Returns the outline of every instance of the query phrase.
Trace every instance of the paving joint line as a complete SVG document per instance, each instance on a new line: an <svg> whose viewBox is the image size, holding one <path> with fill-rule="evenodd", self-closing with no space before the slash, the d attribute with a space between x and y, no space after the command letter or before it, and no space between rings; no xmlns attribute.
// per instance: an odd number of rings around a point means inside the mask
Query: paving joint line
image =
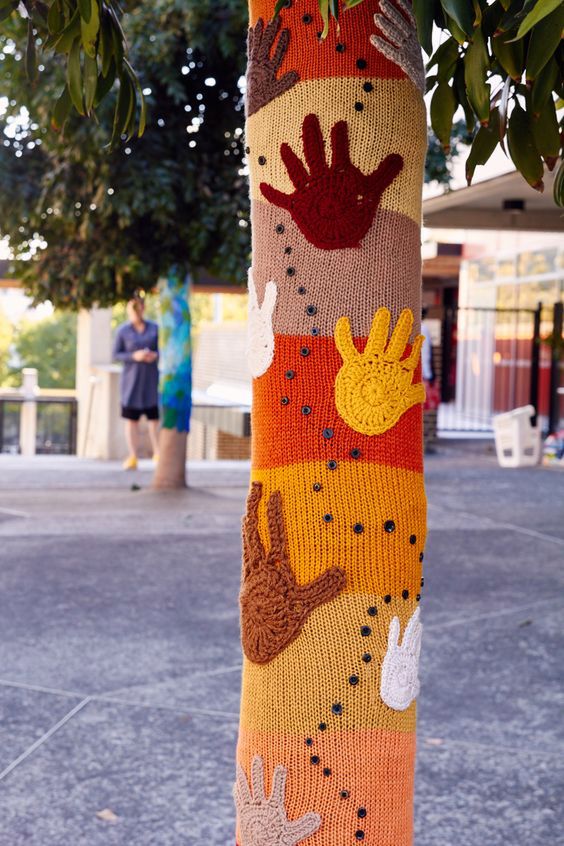
<svg viewBox="0 0 564 846"><path fill-rule="evenodd" d="M527 611L548 605L555 605L560 601L556 599L546 599L524 605L498 609L470 616L457 618L449 621L434 623L425 623L425 631L438 631L444 629L463 625L500 616L507 616L521 612Z"/></svg>
<svg viewBox="0 0 564 846"><path fill-rule="evenodd" d="M468 511L451 508L448 505L442 504L438 507L451 514L482 521L496 529L505 529L517 532L533 538L558 545L564 547L564 539L510 523L502 522L497 522L486 515L478 515Z"/></svg>

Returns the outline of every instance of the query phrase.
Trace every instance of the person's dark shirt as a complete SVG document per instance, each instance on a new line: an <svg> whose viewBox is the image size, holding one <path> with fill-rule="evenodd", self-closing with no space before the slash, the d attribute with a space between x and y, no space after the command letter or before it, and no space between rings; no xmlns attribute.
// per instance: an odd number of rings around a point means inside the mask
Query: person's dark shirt
<svg viewBox="0 0 564 846"><path fill-rule="evenodd" d="M142 332L138 332L130 322L121 325L116 334L113 350L113 359L124 363L120 384L121 406L137 409L148 409L158 405L158 359L151 363L134 361L133 356L134 351L147 349L158 353L158 326L154 321L144 320L144 328Z"/></svg>

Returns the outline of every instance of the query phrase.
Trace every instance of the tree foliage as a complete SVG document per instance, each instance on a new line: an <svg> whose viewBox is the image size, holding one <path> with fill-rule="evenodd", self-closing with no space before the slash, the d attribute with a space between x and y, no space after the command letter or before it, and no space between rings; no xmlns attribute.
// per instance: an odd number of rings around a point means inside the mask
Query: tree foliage
<svg viewBox="0 0 564 846"><path fill-rule="evenodd" d="M21 369L27 367L38 369L38 383L41 388L73 388L75 383L76 349L76 316L70 313L56 312L52 315L40 320L23 320L13 331L10 349L10 363L4 368L4 383L19 386L21 382Z"/></svg>
<svg viewBox="0 0 564 846"><path fill-rule="evenodd" d="M194 2L187 0L160 0L133 5L124 19L130 44L129 53L140 69L140 84L145 92L148 120L146 132L118 146L107 146L113 131L114 102L120 91L113 90L100 105L94 122L70 113L62 134L47 129L50 106L65 77L64 61L56 56L39 74L31 90L27 84L22 59L26 35L21 21L15 18L0 39L4 87L11 104L0 123L6 139L0 149L0 218L3 235L8 235L16 258L14 270L37 302L49 299L57 306L68 308L109 304L128 297L137 288L151 289L173 264L181 273L199 274L202 270L228 280L242 280L249 259L248 194L243 166L243 105L239 81L244 70L244 12L234 0Z"/></svg>

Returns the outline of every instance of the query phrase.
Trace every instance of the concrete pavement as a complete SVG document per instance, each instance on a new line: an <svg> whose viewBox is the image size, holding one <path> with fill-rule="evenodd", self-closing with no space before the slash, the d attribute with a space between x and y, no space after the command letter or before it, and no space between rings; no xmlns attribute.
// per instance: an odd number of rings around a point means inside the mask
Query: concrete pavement
<svg viewBox="0 0 564 846"><path fill-rule="evenodd" d="M231 785L237 726L240 665L237 598L240 574L239 528L249 468L243 463L196 464L190 468L191 490L160 495L148 489L151 465L126 475L117 466L66 458L0 456L0 846L233 846ZM427 461L430 537L427 545L416 817L418 846L555 846L564 840L564 660L564 475L548 469L501 471L482 442L467 450L450 443Z"/></svg>

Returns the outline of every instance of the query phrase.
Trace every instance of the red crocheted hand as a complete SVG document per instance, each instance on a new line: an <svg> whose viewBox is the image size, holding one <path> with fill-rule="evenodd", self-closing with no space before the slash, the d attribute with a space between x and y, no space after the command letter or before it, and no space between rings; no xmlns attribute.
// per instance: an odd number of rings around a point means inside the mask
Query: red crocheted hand
<svg viewBox="0 0 564 846"><path fill-rule="evenodd" d="M262 484L254 481L247 501L247 512L243 525L243 581L240 598L241 606L241 633L243 649L248 659L257 664L266 664L276 657L298 636L310 614L318 607L336 597L344 587L346 579L344 571L338 567L332 567L308 584L301 586L297 584L288 559L281 496L279 492L272 493L267 504L267 515L271 550L266 554L258 529L258 510L262 495Z"/></svg>
<svg viewBox="0 0 564 846"><path fill-rule="evenodd" d="M383 193L403 167L403 158L398 154L389 154L371 174L366 175L351 162L349 152L348 129L346 121L339 121L331 129L332 162L327 164L322 133L318 117L310 113L303 121L303 151L309 171L287 143L281 145L280 154L296 190L291 194L286 194L265 183L260 184L261 193L271 203L289 211L300 230L309 242L322 249L337 249L358 247L370 228Z"/></svg>
<svg viewBox="0 0 564 846"><path fill-rule="evenodd" d="M264 106L294 86L300 80L297 71L288 71L278 79L277 74L288 48L290 37L290 33L287 28L282 30L273 54L272 59L270 54L280 27L280 19L277 15L265 28L263 19L259 18L254 29L251 27L248 32L248 67L246 81L247 85L246 94L247 116L251 116Z"/></svg>

